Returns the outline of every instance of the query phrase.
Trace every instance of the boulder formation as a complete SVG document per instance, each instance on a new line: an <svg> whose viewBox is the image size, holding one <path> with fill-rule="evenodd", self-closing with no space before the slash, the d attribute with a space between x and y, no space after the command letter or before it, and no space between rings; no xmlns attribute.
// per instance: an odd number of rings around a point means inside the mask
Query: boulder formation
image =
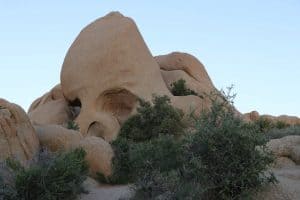
<svg viewBox="0 0 300 200"><path fill-rule="evenodd" d="M256 111L251 111L253 112L245 113L243 116L243 118L247 121L255 121L259 119L259 118L266 119L270 121L275 123L278 122L282 122L286 124L293 125L300 125L300 118L299 118L295 116L282 115L278 116L266 115L261 115Z"/></svg>
<svg viewBox="0 0 300 200"><path fill-rule="evenodd" d="M300 136L287 136L285 137L271 140L267 145L269 149L273 152L276 157L276 162L274 167L272 170L278 181L278 184L270 186L257 196L256 199L260 199L273 200L273 199L280 200L284 200L288 199L292 200L296 200L300 199L300 189L299 191L300 185Z"/></svg>
<svg viewBox="0 0 300 200"><path fill-rule="evenodd" d="M67 129L61 126L57 125L36 125L35 128L42 147L44 147L53 152L62 151L66 151L77 148L83 148L86 153L86 159L89 165L91 175L96 177L97 173L101 173L105 176L109 176L112 172L111 170L112 160L114 154L110 144L105 141L101 138L92 136L83 137L80 132L73 130Z"/></svg>
<svg viewBox="0 0 300 200"><path fill-rule="evenodd" d="M28 115L31 120L33 124L51 124L64 125L70 121L72 120L73 114L68 102L66 100L63 95L60 84L58 84L52 89L41 97L34 101L30 107L28 111Z"/></svg>
<svg viewBox="0 0 300 200"><path fill-rule="evenodd" d="M39 141L35 131L31 124L30 120L23 109L19 106L15 104L9 102L3 99L0 99L0 160L5 160L6 158L10 158L17 159L23 166L27 166L32 159L38 154L39 150Z"/></svg>
<svg viewBox="0 0 300 200"><path fill-rule="evenodd" d="M80 101L81 105L81 110L76 120L80 127L80 131L85 135L95 135L103 138L108 141L115 139L122 124L135 110L137 103L137 97L151 102L153 94L169 96L173 105L188 112L191 109L203 108L204 101L200 97L196 96L176 97L171 94L161 74L160 68L169 69L164 66L163 57L158 57L154 59L144 41L136 25L133 20L117 12L113 12L95 21L83 29L71 46L65 58L61 73L61 84L63 93L68 101ZM196 59L190 55L186 54L179 54L179 60L186 64L186 69L181 69L177 64L175 69L180 70L196 81L195 86L200 85L199 91L206 87L205 91L214 88L202 64ZM167 56L167 61L172 63L177 57L171 57Z"/></svg>
<svg viewBox="0 0 300 200"><path fill-rule="evenodd" d="M280 161L284 161L290 166L291 163L294 163L296 165L300 165L300 136L288 136L278 139L274 139L269 142L268 143L267 145L268 147L273 153L277 158L280 163L277 163L281 165L279 166L284 166L282 162Z"/></svg>

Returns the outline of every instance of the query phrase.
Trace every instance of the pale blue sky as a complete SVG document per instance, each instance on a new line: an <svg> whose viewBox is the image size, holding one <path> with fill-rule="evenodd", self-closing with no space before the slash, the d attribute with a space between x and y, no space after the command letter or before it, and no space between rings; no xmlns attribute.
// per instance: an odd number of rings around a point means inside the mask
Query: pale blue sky
<svg viewBox="0 0 300 200"><path fill-rule="evenodd" d="M83 27L95 19L104 15L111 11L120 11L125 15L134 18L141 32L153 55L165 54L174 51L181 51L193 54L205 65L208 72L216 87L221 89L234 83L237 94L236 105L241 112L257 110L261 113L267 113L275 115L286 114L300 116L300 0L234 0L205 1L199 0L179 1L175 0L155 1L128 0L86 1L71 1L53 0L49 1L15 0L0 0L0 67L1 71L0 86L0 97L16 103L27 109L32 101L46 92L59 82L59 75L65 54L72 42Z"/></svg>

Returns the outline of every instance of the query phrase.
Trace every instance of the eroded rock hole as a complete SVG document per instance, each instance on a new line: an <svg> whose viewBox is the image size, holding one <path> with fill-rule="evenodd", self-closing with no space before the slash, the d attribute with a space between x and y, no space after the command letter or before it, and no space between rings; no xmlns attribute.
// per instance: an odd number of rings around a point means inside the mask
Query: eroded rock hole
<svg viewBox="0 0 300 200"><path fill-rule="evenodd" d="M111 113L116 117L120 124L122 124L129 116L135 107L137 103L137 97L129 91L125 89L113 89L107 91L101 95L102 109L103 110L109 113Z"/></svg>
<svg viewBox="0 0 300 200"><path fill-rule="evenodd" d="M71 101L69 101L69 106L71 114L71 118L72 120L76 119L79 114L81 110L82 105L80 99L76 98L75 100Z"/></svg>

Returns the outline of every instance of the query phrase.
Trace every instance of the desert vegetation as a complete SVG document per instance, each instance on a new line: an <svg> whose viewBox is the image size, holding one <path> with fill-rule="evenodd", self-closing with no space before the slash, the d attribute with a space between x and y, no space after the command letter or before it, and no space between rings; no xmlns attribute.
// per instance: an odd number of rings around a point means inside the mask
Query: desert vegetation
<svg viewBox="0 0 300 200"><path fill-rule="evenodd" d="M7 159L6 162L2 168L2 171L6 170L5 177L1 173L0 190L0 200L57 200L62 199L71 200L76 199L76 196L84 191L82 184L87 177L88 171L88 165L84 159L86 152L82 149L76 149L70 152L53 154L49 153L41 153L40 157L37 163L33 164L28 168L24 168L17 160Z"/></svg>
<svg viewBox="0 0 300 200"><path fill-rule="evenodd" d="M265 136L267 140L274 139L278 139L286 136L293 135L300 135L300 125L291 125L281 121L274 122L269 119L261 117L250 124L250 126L252 126L256 127L257 131L264 135Z"/></svg>
<svg viewBox="0 0 300 200"><path fill-rule="evenodd" d="M67 126L68 129L75 130L79 130L79 128L78 123L77 125L75 121L68 121Z"/></svg>
<svg viewBox="0 0 300 200"><path fill-rule="evenodd" d="M114 174L103 181L116 184L133 183L136 193L132 199L239 199L243 197L249 197L263 186L276 181L273 175L266 171L273 161L273 155L265 148L266 138L257 130L256 126L248 126L239 118L235 116L232 107L232 96L224 93L226 101L221 102L217 94L211 94L212 106L211 111L204 111L200 117L193 117L194 123L193 131L184 130L184 118L180 111L171 106L167 97L154 97L153 105L142 100L137 114L131 117L123 126L117 139L112 144L115 154L113 165ZM173 129L175 124L177 128Z"/></svg>
<svg viewBox="0 0 300 200"><path fill-rule="evenodd" d="M172 83L171 86L171 93L175 96L183 96L192 95L201 96L198 93L193 90L189 89L186 85L186 81L183 79L179 79L179 80Z"/></svg>

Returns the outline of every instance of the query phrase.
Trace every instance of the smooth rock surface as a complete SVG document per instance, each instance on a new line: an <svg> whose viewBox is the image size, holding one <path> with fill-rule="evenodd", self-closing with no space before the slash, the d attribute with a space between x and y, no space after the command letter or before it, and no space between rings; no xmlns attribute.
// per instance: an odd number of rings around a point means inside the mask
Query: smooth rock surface
<svg viewBox="0 0 300 200"><path fill-rule="evenodd" d="M17 159L24 166L28 166L29 162L38 154L39 150L39 141L35 131L28 117L23 109L19 106L15 104L9 102L3 99L0 99L0 160L5 160L3 159L10 158Z"/></svg>
<svg viewBox="0 0 300 200"><path fill-rule="evenodd" d="M108 143L101 138L92 136L83 137L79 131L70 130L58 125L36 125L35 128L38 134L39 139L42 147L44 147L54 152L59 151L66 151L72 149L82 147L86 152L86 159L88 163L90 168L90 172L92 176L96 176L96 173L99 172L106 176L108 176L112 173L111 168L112 159L114 155L113 151L109 143Z"/></svg>

